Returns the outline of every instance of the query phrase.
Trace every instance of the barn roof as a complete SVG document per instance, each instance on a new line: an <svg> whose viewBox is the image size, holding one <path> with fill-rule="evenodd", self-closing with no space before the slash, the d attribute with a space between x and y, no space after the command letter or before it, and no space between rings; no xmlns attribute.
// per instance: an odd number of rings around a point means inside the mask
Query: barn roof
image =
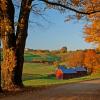
<svg viewBox="0 0 100 100"><path fill-rule="evenodd" d="M87 70L83 67L76 67L75 70L78 71L85 71Z"/></svg>
<svg viewBox="0 0 100 100"><path fill-rule="evenodd" d="M76 71L74 69L70 68L68 69L63 66L59 66L58 69L62 70L63 73L69 74L76 73Z"/></svg>

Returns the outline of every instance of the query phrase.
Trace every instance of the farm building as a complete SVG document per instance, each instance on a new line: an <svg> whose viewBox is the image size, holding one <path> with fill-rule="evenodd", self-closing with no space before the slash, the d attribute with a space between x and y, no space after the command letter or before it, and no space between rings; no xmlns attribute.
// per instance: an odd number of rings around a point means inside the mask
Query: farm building
<svg viewBox="0 0 100 100"><path fill-rule="evenodd" d="M59 66L57 70L56 71L56 78L59 79L67 79L72 78L79 77L87 75L87 70L83 67L67 68L66 68L63 66Z"/></svg>
<svg viewBox="0 0 100 100"><path fill-rule="evenodd" d="M76 77L77 73L73 68L70 68L68 69L63 66L59 66L57 70L56 71L56 78L59 79L67 79L71 78Z"/></svg>
<svg viewBox="0 0 100 100"><path fill-rule="evenodd" d="M87 69L83 67L79 66L80 67L75 67L75 71L77 72L77 77L78 77L82 76L87 75Z"/></svg>

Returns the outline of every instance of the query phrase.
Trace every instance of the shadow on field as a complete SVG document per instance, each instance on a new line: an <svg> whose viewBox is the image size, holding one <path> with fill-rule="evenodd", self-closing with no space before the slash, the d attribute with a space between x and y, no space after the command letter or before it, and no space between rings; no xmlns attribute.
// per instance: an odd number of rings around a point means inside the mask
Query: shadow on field
<svg viewBox="0 0 100 100"><path fill-rule="evenodd" d="M36 79L55 79L55 75L53 74L47 74L43 75L39 74L30 74L24 73L23 76L23 81Z"/></svg>

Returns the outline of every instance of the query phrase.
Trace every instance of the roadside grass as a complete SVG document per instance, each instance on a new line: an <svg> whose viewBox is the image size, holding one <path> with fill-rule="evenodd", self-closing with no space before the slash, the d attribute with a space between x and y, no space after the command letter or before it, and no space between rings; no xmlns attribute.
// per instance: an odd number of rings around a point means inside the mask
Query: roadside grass
<svg viewBox="0 0 100 100"><path fill-rule="evenodd" d="M23 81L25 86L31 86L36 87L49 86L53 85L66 84L79 82L87 80L91 80L100 78L100 73L97 73L82 77L70 79L62 80L62 79L60 80L56 79L55 74L55 70L56 68L54 66L50 65L43 64L31 63L24 63L23 76Z"/></svg>

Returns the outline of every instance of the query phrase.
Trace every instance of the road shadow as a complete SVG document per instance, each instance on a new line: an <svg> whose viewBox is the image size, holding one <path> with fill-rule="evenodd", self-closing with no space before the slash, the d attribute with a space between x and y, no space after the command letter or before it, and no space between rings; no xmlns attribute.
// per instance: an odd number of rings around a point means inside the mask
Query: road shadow
<svg viewBox="0 0 100 100"><path fill-rule="evenodd" d="M14 93L10 92L12 93L7 94L4 96L0 97L0 100L100 100L100 79L96 79L98 80L94 80L77 83L73 83L64 85L58 85L46 87L36 88L38 87L24 87L22 92Z"/></svg>

